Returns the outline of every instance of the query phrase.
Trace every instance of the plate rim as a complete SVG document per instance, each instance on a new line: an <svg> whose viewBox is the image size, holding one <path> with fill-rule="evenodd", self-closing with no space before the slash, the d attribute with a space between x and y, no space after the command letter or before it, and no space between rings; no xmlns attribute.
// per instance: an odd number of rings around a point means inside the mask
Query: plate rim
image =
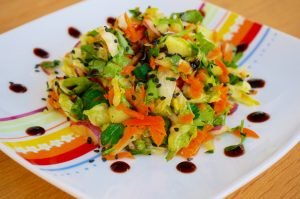
<svg viewBox="0 0 300 199"><path fill-rule="evenodd" d="M255 178L268 169L285 156L288 152L300 142L300 123L295 128L294 134L288 140L284 145L274 151L272 155L262 161L259 165L240 177L233 183L225 187L217 194L212 198L223 198L229 195L238 189L241 188ZM11 149L0 142L0 150L6 155L27 170L31 172L35 175L41 178L50 184L56 187L66 193L76 198L90 198L92 197L79 190L75 188L47 173L34 166L19 156ZM88 2L89 1L79 1L67 6L38 17L32 20L19 25L1 33L1 37L23 27L35 22L41 19L64 11ZM261 24L266 27L269 27L289 37L299 40L299 38L265 24L259 22L257 23ZM241 14L215 4L211 2L207 2L204 0L199 0L199 4L200 2L211 4L219 8L227 10L236 13L241 16L247 19L249 19ZM256 21L251 19L251 21L257 22Z"/></svg>
<svg viewBox="0 0 300 199"><path fill-rule="evenodd" d="M224 198L243 186L265 171L277 162L293 148L297 144L300 142L300 125L298 125L295 132L295 135L289 139L289 141L285 145L278 149L270 156L266 159L257 167L251 170L251 171L244 175L233 183L224 188L225 189L218 194L213 198ZM14 152L2 143L0 143L0 150L10 158L12 159L20 165L31 172L57 188L75 197L84 198L91 198L87 194L61 181L47 173L42 171L35 167L25 160L19 156Z"/></svg>

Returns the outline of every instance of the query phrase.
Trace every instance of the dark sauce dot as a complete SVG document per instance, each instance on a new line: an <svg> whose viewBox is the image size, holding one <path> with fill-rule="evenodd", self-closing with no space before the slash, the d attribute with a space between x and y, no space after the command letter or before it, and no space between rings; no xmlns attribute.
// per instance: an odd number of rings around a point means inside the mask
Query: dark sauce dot
<svg viewBox="0 0 300 199"><path fill-rule="evenodd" d="M122 161L119 161L115 162L110 166L111 170L117 173L123 173L130 169L130 166L126 163Z"/></svg>
<svg viewBox="0 0 300 199"><path fill-rule="evenodd" d="M108 17L107 19L107 23L111 25L115 25L114 24L116 20L116 18L112 17Z"/></svg>
<svg viewBox="0 0 300 199"><path fill-rule="evenodd" d="M81 32L77 29L73 27L69 27L68 30L69 35L75 38L79 38L81 34Z"/></svg>
<svg viewBox="0 0 300 199"><path fill-rule="evenodd" d="M267 121L270 117L270 115L266 113L261 111L256 111L258 112L254 112L248 115L247 118L250 122L253 122L258 123Z"/></svg>
<svg viewBox="0 0 300 199"><path fill-rule="evenodd" d="M37 126L32 126L34 127L30 127L26 129L26 133L31 136L36 136L43 135L46 131L43 127Z"/></svg>
<svg viewBox="0 0 300 199"><path fill-rule="evenodd" d="M265 81L262 79L249 79L248 82L251 86L251 88L263 88L265 85Z"/></svg>
<svg viewBox="0 0 300 199"><path fill-rule="evenodd" d="M177 170L183 173L190 173L194 172L197 168L196 165L191 162L187 161L184 161L180 163L176 166Z"/></svg>
<svg viewBox="0 0 300 199"><path fill-rule="evenodd" d="M24 93L28 90L27 89L24 85L11 82L10 83L9 89L14 92L17 93Z"/></svg>
<svg viewBox="0 0 300 199"><path fill-rule="evenodd" d="M245 43L241 43L243 44L240 44L237 46L236 53L243 52L246 50L247 50L248 46L249 45Z"/></svg>
<svg viewBox="0 0 300 199"><path fill-rule="evenodd" d="M226 147L224 150L224 154L229 157L237 157L243 155L245 152L244 146L242 145L237 145L237 146L230 150L226 150Z"/></svg>
<svg viewBox="0 0 300 199"><path fill-rule="evenodd" d="M34 48L33 53L37 56L41 58L49 58L49 53L46 51L40 48Z"/></svg>

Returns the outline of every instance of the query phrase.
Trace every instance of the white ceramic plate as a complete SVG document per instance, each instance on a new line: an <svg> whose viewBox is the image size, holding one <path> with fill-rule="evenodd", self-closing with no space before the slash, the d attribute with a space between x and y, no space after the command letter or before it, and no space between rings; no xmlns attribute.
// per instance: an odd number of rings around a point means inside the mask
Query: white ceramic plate
<svg viewBox="0 0 300 199"><path fill-rule="evenodd" d="M189 174L183 174L178 172L175 167L183 159L177 158L167 163L163 156L139 157L132 161L127 161L131 166L130 172L122 174L117 174L110 171L110 163L101 161L98 154L84 145L84 138L74 136L68 127L68 123L60 115L53 113L44 113L39 109L45 105L41 98L46 96L45 88L46 76L41 73L34 72L34 65L42 61L31 53L34 47L41 47L50 52L50 59L61 58L77 41L67 34L67 28L72 25L84 32L95 27L106 24L106 17L111 16L116 16L128 9L138 6L144 8L149 5L159 8L166 13L191 9L197 9L202 5L201 1L191 0L187 1L177 0L137 0L123 1L117 0L103 1L90 0L80 3L29 23L6 33L0 36L1 73L0 77L0 147L3 152L34 173L56 186L77 197L92 198L138 198L143 199L162 198L166 199L181 198L219 198L225 196L250 180L269 167L282 156L299 141L300 113L299 103L300 99L300 75L300 41L292 37L271 28L248 21L238 15L208 4L201 7L207 13L203 24L211 29L216 29L223 38L233 40L238 43L245 42L250 44L239 64L248 64L254 77L266 79L266 87L259 91L257 97L262 105L255 108L240 107L237 113L229 118L229 124L235 125L248 114L256 110L265 111L271 115L271 119L267 122L258 124L250 123L245 124L260 134L261 138L257 140L247 140L245 144L246 154L238 158L229 158L223 155L223 147L237 143L236 139L230 136L225 136L216 143L217 147L215 154L211 155L204 154L202 150L193 161L197 166L196 172ZM27 137L24 130L28 127L33 125L41 125L47 129L46 135L38 137ZM24 94L15 94L8 89L9 81L25 84L29 90ZM94 163L89 163L88 159L95 159Z"/></svg>

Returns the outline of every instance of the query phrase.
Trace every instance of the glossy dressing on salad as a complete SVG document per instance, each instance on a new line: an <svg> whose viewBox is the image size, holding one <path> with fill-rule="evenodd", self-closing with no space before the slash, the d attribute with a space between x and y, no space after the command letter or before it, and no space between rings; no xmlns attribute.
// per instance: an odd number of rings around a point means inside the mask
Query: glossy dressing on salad
<svg viewBox="0 0 300 199"><path fill-rule="evenodd" d="M244 154L243 142L247 138L259 138L258 134L251 130L244 127L244 121L234 127L226 126L226 116L235 112L239 103L249 106L256 106L260 103L250 95L251 89L258 87L252 82L246 79L251 75L245 66L238 67L237 63L248 46L243 44L235 46L225 41L219 40L216 33L205 28L201 24L203 16L198 10L190 10L165 16L156 8L149 8L143 13L137 7L116 18L108 17L107 22L110 26L99 27L81 35L80 31L72 27L68 29L69 34L74 37L80 36L80 40L72 50L66 54L63 60L45 61L40 64L41 68L50 75L47 87L49 93L47 101L49 109L54 109L66 115L71 121L74 130L83 129L91 135L87 141L91 144L98 144L103 147L102 152L102 159L106 161L127 158L132 158L136 155L166 154L166 159L170 160L175 156L181 156L186 159L195 156L202 146L209 154L214 152L214 138L226 133L241 138L240 144L224 148L224 153L232 158ZM177 170L184 173L189 173L196 170L196 164L186 161L177 164ZM118 161L111 165L112 170L119 173L127 171L130 167L126 162ZM39 48L34 54L43 58L48 57L48 53ZM64 77L57 77L55 71L59 66L64 73Z"/></svg>

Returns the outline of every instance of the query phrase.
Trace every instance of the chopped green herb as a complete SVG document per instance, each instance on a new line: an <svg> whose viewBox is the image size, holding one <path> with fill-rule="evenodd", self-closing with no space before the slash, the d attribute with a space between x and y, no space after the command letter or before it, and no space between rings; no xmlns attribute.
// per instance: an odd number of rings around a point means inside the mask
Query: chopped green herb
<svg viewBox="0 0 300 199"><path fill-rule="evenodd" d="M59 60L56 60L52 61L44 61L39 65L43 68L50 69L57 68L55 67L59 66L60 62Z"/></svg>

